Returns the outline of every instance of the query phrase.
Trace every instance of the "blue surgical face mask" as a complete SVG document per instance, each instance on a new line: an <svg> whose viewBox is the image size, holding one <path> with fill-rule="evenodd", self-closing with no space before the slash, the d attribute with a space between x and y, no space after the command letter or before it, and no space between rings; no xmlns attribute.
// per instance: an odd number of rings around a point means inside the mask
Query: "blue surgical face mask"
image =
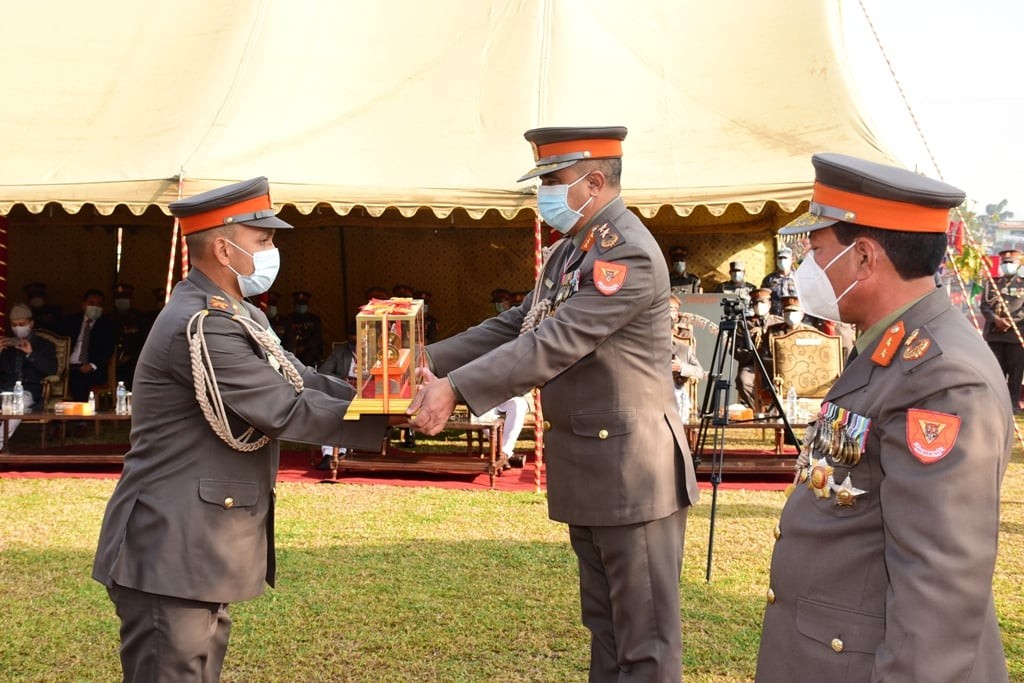
<svg viewBox="0 0 1024 683"><path fill-rule="evenodd" d="M585 179L590 174L586 174L569 184L541 185L538 189L538 210L544 222L554 229L563 234L569 233L582 217L582 211L590 204L594 197L592 196L578 209L572 209L568 203L568 190L574 185Z"/></svg>
<svg viewBox="0 0 1024 683"><path fill-rule="evenodd" d="M254 270L251 275L242 275L228 264L228 268L235 274L243 297L257 296L269 290L277 276L280 265L280 254L278 249L274 248L253 253L249 253L230 240L225 240L240 251L250 256L253 260Z"/></svg>

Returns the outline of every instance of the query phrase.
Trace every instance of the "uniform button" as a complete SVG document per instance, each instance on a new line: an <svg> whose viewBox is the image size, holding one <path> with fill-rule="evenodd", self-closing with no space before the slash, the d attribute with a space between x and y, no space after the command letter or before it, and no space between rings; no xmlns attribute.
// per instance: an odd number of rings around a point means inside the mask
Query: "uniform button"
<svg viewBox="0 0 1024 683"><path fill-rule="evenodd" d="M226 509L230 509L234 504L234 499L231 497L226 497L223 504Z"/></svg>
<svg viewBox="0 0 1024 683"><path fill-rule="evenodd" d="M603 440L608 438L608 431L605 429L601 429L598 433L598 438Z"/></svg>
<svg viewBox="0 0 1024 683"><path fill-rule="evenodd" d="M773 589L769 588L767 592L767 600L768 604L774 604L776 597Z"/></svg>
<svg viewBox="0 0 1024 683"><path fill-rule="evenodd" d="M833 638L831 642L831 648L837 653L843 652L844 648L844 642L839 638Z"/></svg>
<svg viewBox="0 0 1024 683"><path fill-rule="evenodd" d="M780 525L777 525L774 530L774 536L775 540L779 540L780 539L782 534L781 527Z"/></svg>
<svg viewBox="0 0 1024 683"><path fill-rule="evenodd" d="M550 421L546 420L544 420L543 425L543 430L547 432L551 430L552 426Z"/></svg>

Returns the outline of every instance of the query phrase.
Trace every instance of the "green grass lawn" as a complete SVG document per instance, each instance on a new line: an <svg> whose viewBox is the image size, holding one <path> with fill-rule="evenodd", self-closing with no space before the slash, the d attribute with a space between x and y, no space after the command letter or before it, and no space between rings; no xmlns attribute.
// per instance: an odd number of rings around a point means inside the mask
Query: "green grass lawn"
<svg viewBox="0 0 1024 683"><path fill-rule="evenodd" d="M374 486L286 483L278 486L278 586L259 599L232 606L234 628L223 680L243 682L272 681L585 681L589 635L579 623L576 566L564 526L548 521L543 495ZM0 479L0 681L119 681L117 621L103 587L89 579L97 529L114 480ZM723 490L719 493L712 582L704 582L711 495L706 494L690 515L682 589L686 681L748 682L753 676L774 527L784 499L781 492ZM1001 547L994 589L1013 681L1024 679L1024 460L1018 448L1004 484Z"/></svg>

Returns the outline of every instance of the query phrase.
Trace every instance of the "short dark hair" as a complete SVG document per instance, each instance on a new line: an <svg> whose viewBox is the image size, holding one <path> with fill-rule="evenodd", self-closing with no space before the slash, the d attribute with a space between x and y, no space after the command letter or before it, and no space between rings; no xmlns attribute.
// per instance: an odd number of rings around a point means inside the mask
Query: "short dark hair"
<svg viewBox="0 0 1024 683"><path fill-rule="evenodd" d="M234 236L236 225L225 225L192 233L186 236L186 243L189 251L197 254L201 254L209 244L218 237L224 236L230 238Z"/></svg>
<svg viewBox="0 0 1024 683"><path fill-rule="evenodd" d="M100 297L100 299L105 301L105 295L101 290L97 289L88 289L84 294L82 300L84 302L92 296L96 296Z"/></svg>
<svg viewBox="0 0 1024 683"><path fill-rule="evenodd" d="M938 270L945 257L947 242L946 233L925 233L891 230L842 222L837 222L833 227L837 240L844 245L849 245L858 237L867 237L878 242L894 266L897 273L903 280L907 280L934 275Z"/></svg>
<svg viewBox="0 0 1024 683"><path fill-rule="evenodd" d="M595 159L585 160L580 163L583 168L583 172L581 176L592 171L597 170L601 171L604 175L608 185L616 188L620 187L622 167L622 159L618 157L613 158Z"/></svg>

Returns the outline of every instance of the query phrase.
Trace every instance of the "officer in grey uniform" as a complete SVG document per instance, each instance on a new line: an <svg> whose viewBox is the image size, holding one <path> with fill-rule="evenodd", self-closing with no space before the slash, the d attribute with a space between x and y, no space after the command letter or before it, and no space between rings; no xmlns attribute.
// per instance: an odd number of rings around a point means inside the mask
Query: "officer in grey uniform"
<svg viewBox="0 0 1024 683"><path fill-rule="evenodd" d="M683 425L676 410L670 368L672 337L669 309L669 273L657 242L619 197L623 127L602 128L541 128L525 132L534 149L536 167L519 180L540 177L538 208L546 224L565 235L549 253L535 288L520 304L460 334L426 347L434 369L448 380L432 382L410 407L417 430L429 434L439 431L460 397L476 415L537 386L541 387L548 469L549 517L568 524L571 544L578 558L583 623L591 632L590 681L680 681L681 672L681 630L679 584L687 508L699 497Z"/></svg>
<svg viewBox="0 0 1024 683"><path fill-rule="evenodd" d="M1000 261L1000 275L995 280L986 282L979 308L985 320L983 335L1007 379L1007 386L1013 408L1019 413L1021 388L1024 377L1024 346L1020 335L1024 333L1024 272L1021 268L1022 252L1014 249L999 251Z"/></svg>
<svg viewBox="0 0 1024 683"><path fill-rule="evenodd" d="M811 250L795 275L801 306L813 316L856 324L862 332L855 345L856 354L827 395L799 455L797 476L777 528L756 678L760 683L859 682L997 683L1008 678L992 589L999 531L1000 487L1013 445L1013 420L1000 369L974 328L935 284L934 275L945 255L949 209L964 201L962 190L908 171L839 154L817 154L812 158L816 176L809 214L781 233L809 232Z"/></svg>
<svg viewBox="0 0 1024 683"><path fill-rule="evenodd" d="M317 373L283 350L260 309L243 299L266 292L276 276L280 257L273 245L274 231L292 227L274 216L266 178L255 178L170 204L186 237L193 266L159 314L141 352L134 379L131 442L120 480L106 508L92 575L107 588L121 622L121 659L125 681L219 681L231 625L227 604L256 597L275 581L274 501L280 439L379 449L386 429L384 416L364 416L358 421L342 422L354 389L344 381Z"/></svg>

